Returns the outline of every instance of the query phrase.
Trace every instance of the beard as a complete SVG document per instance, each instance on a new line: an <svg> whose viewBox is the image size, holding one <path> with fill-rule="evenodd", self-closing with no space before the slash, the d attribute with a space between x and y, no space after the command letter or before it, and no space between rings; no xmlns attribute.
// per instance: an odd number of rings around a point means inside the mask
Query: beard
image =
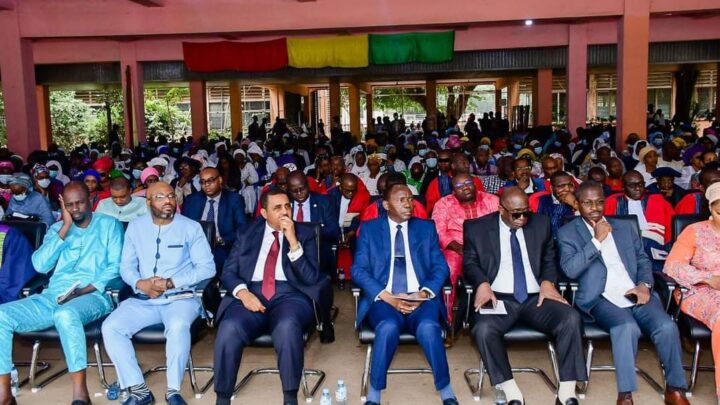
<svg viewBox="0 0 720 405"><path fill-rule="evenodd" d="M170 211L172 212L167 213L161 210L162 209L157 209L151 206L151 210L153 217L158 218L164 220L173 219L175 214L175 210Z"/></svg>

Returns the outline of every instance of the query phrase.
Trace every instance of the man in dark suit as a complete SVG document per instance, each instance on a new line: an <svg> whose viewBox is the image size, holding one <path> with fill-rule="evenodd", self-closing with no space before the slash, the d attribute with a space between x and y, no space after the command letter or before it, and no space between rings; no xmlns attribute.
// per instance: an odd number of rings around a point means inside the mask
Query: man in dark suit
<svg viewBox="0 0 720 405"><path fill-rule="evenodd" d="M639 339L641 332L652 338L663 366L666 381L665 404L676 405L690 404L685 397L687 386L682 363L682 354L678 330L676 325L665 311L657 295L652 293L653 278L651 261L646 255L637 226L626 222L603 217L605 201L602 185L592 181L581 183L576 192L576 198L581 216L561 228L558 233L562 269L569 278L577 280L579 285L575 301L580 310L595 320L600 327L610 333L618 390L617 405L629 405L633 403L632 394L637 388L635 364Z"/></svg>
<svg viewBox="0 0 720 405"><path fill-rule="evenodd" d="M200 174L200 182L202 189L202 193L194 193L186 197L182 210L183 215L193 220L214 222L216 229L216 242L214 250L214 257L217 268L221 270L235 239L237 230L246 225L244 202L240 195L223 189L223 180L219 172L216 168L209 167L202 170Z"/></svg>
<svg viewBox="0 0 720 405"><path fill-rule="evenodd" d="M297 393L301 379L304 361L303 333L312 326L314 320L313 301L319 301L321 277L318 267L317 245L314 229L306 224L295 224L291 218L292 208L286 193L278 189L270 189L260 198L262 218L251 226L238 231L236 240L225 264L221 280L228 293L221 302L217 317L219 324L215 345L214 359L215 369L215 390L217 394L217 404L229 405L244 348L257 337L269 331L277 354L284 399L283 404L297 404Z"/></svg>
<svg viewBox="0 0 720 405"><path fill-rule="evenodd" d="M387 188L383 196L383 205L389 215L365 222L357 242L357 252L351 271L354 283L362 289L357 315L357 328L366 320L375 331L369 390L366 405L380 404L380 391L386 388L387 371L398 345L400 333L407 332L415 335L433 371L436 388L439 392L444 405L454 405L458 403L451 388L447 360L442 337L442 329L446 322L446 311L440 297L443 284L449 275L447 264L440 250L438 238L434 225L431 221L412 218L413 196L407 185L396 184Z"/></svg>
<svg viewBox="0 0 720 405"><path fill-rule="evenodd" d="M578 404L575 392L576 381L587 379L582 350L581 320L579 314L568 304L555 287L557 272L552 228L548 217L537 214L531 216L527 194L519 187L508 187L500 198L499 212L465 222L463 229L463 274L476 290L472 334L489 374L491 385L500 385L505 392L509 405L523 405L523 396L513 377L503 339L504 334L519 321L554 337L560 362L559 367L560 385L558 391L557 403L565 405ZM501 300L508 314L483 314L479 311L487 306L496 308Z"/></svg>
<svg viewBox="0 0 720 405"><path fill-rule="evenodd" d="M288 192L292 205L292 219L297 223L311 222L320 223L321 242L319 263L320 268L327 280L323 285L319 304L320 308L320 318L324 325L320 337L321 343L330 343L334 341L334 329L331 315L334 295L331 281L335 267L335 257L332 251L332 245L338 243L339 227L337 216L333 204L331 204L326 196L310 191L307 177L300 171L294 171L288 177Z"/></svg>
<svg viewBox="0 0 720 405"><path fill-rule="evenodd" d="M664 369L666 383L665 404L689 404L685 394L687 383L683 369L679 335L677 327L665 311L657 295L652 293L652 263L645 253L642 240L636 226L610 218L604 218L605 200L602 185L593 181L581 183L575 194L581 216L559 229L558 240L560 251L560 265L567 276L578 281L579 287L575 300L578 308L594 320L602 328L609 332L615 366L617 370L618 405L629 405L633 403L632 394L637 388L637 378L635 374L635 363L637 355L637 346L641 331L652 338Z"/></svg>

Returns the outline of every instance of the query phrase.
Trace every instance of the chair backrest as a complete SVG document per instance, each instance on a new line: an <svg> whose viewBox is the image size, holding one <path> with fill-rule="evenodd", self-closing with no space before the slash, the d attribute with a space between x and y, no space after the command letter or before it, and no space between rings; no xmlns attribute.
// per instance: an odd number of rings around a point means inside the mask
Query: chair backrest
<svg viewBox="0 0 720 405"><path fill-rule="evenodd" d="M697 222L701 221L705 218L696 214L686 214L684 215L674 215L672 219L672 242L674 243L682 232L687 226Z"/></svg>
<svg viewBox="0 0 720 405"><path fill-rule="evenodd" d="M15 219L7 220L0 222L1 223L19 230L28 240L33 249L36 250L42 245L47 230L47 226L45 223L37 221L20 219Z"/></svg>
<svg viewBox="0 0 720 405"><path fill-rule="evenodd" d="M216 240L216 232L215 223L211 221L199 221L200 224L211 248L214 249Z"/></svg>
<svg viewBox="0 0 720 405"><path fill-rule="evenodd" d="M320 237L321 235L321 223L317 222L307 222L304 224L310 225L314 227L315 233L316 243L318 251L318 256L319 262L322 258L321 257L321 250L320 246L322 238Z"/></svg>

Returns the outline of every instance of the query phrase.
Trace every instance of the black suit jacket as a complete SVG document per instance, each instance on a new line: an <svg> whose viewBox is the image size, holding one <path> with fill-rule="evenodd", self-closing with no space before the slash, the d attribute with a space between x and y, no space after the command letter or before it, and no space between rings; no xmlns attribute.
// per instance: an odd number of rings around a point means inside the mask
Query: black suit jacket
<svg viewBox="0 0 720 405"><path fill-rule="evenodd" d="M481 284L485 282L492 284L498 274L501 257L499 231L499 213L496 212L476 219L465 221L463 229L463 274L475 289ZM556 252L553 239L551 223L547 216L540 214L532 214L523 230L530 265L538 283L545 281L556 282L557 277ZM502 253L510 255L510 251Z"/></svg>
<svg viewBox="0 0 720 405"><path fill-rule="evenodd" d="M246 225L245 206L243 199L236 193L226 190L222 190L218 208L218 227L217 232L227 245L231 245L235 240L237 230ZM207 200L205 193L194 193L186 197L182 209L182 214L191 219L197 221L205 220L202 216Z"/></svg>
<svg viewBox="0 0 720 405"><path fill-rule="evenodd" d="M309 196L303 205L309 205L311 218L306 222L315 222L320 224L321 234L322 240L332 243L338 242L339 234L339 221L338 214L334 205L330 201L327 196L314 192L310 192ZM298 202L292 201L293 210Z"/></svg>
<svg viewBox="0 0 720 405"><path fill-rule="evenodd" d="M223 268L220 279L227 292L220 305L218 312L218 322L222 317L225 310L236 297L232 296L232 292L239 284L250 284L261 248L266 223L265 219L260 219L250 226L238 230L236 240ZM300 223L295 223L296 236L303 249L303 255L294 262L290 261L287 255L289 251L289 244L284 240L281 254L282 265L287 281L294 287L314 301L319 301L321 276L318 267L318 250L314 226Z"/></svg>

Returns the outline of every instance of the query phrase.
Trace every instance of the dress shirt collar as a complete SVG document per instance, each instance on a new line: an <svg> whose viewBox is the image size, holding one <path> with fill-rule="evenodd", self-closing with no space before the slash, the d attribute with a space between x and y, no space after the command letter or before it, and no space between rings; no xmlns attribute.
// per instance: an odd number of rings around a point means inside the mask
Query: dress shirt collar
<svg viewBox="0 0 720 405"><path fill-rule="evenodd" d="M222 192L220 192L214 197L212 197L206 196L206 202L210 202L208 201L213 200L216 202L216 206L218 204L222 194Z"/></svg>
<svg viewBox="0 0 720 405"><path fill-rule="evenodd" d="M399 223L396 222L391 219L390 218L388 214L388 220L389 226L391 230L396 230L398 225L400 225L405 229L407 229L409 221L406 221Z"/></svg>

